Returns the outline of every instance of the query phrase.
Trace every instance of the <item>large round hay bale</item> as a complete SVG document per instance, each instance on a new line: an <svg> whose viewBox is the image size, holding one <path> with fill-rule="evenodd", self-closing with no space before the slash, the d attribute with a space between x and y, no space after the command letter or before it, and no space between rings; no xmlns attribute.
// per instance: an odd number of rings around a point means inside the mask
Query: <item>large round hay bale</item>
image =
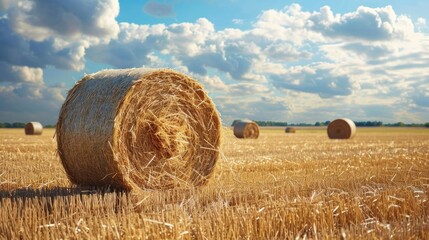
<svg viewBox="0 0 429 240"><path fill-rule="evenodd" d="M352 120L345 118L340 118L342 119L337 119L329 123L327 130L328 136L331 139L348 139L353 138L356 132L356 128L355 124Z"/></svg>
<svg viewBox="0 0 429 240"><path fill-rule="evenodd" d="M221 125L220 117L212 101L199 83L185 75L169 69L139 69L105 70L85 76L70 91L61 109L56 129L59 156L68 176L72 182L79 185L108 186L129 190L136 189L166 189L176 187L200 186L206 183L211 175L219 156Z"/></svg>
<svg viewBox="0 0 429 240"><path fill-rule="evenodd" d="M259 135L259 127L255 122L248 120L241 120L237 122L234 125L233 131L235 136L238 138L246 138L257 139Z"/></svg>
<svg viewBox="0 0 429 240"><path fill-rule="evenodd" d="M25 134L28 135L41 135L43 131L43 127L41 123L37 122L28 122L25 126Z"/></svg>
<svg viewBox="0 0 429 240"><path fill-rule="evenodd" d="M296 129L292 127L286 127L285 132L288 133L296 133Z"/></svg>

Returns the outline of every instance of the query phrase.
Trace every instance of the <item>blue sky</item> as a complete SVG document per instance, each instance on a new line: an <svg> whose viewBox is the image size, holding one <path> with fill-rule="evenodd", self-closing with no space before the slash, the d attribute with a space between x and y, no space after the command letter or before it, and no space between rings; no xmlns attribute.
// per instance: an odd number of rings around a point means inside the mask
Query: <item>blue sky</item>
<svg viewBox="0 0 429 240"><path fill-rule="evenodd" d="M13 0L0 0L0 118L0 122L18 122L39 121L45 124L56 124L58 112L70 88L86 74L109 68L150 67L175 69L191 76L203 84L220 112L224 123L229 125L234 119L247 118L258 120L285 121L292 123L324 121L346 116L356 121L411 122L429 122L429 22L429 1L415 1L294 1L182 0L166 1L64 0L51 1Z"/></svg>

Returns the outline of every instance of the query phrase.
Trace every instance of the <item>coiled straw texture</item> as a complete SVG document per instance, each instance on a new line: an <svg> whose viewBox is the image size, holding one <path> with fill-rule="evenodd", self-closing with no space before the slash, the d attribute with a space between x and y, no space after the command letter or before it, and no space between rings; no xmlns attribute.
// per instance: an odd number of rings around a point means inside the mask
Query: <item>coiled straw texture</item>
<svg viewBox="0 0 429 240"><path fill-rule="evenodd" d="M287 127L286 129L285 127L285 133L296 133L296 129L291 127Z"/></svg>
<svg viewBox="0 0 429 240"><path fill-rule="evenodd" d="M331 139L348 139L353 138L356 132L356 127L355 123L351 120L346 118L339 118L341 119L336 119L329 124L327 129L328 137Z"/></svg>
<svg viewBox="0 0 429 240"><path fill-rule="evenodd" d="M165 189L177 187L186 187L203 185L207 182L213 171L219 155L221 122L216 108L199 83L185 75L168 69L123 69L119 70L104 70L94 74L87 75L70 90L60 112L56 132L59 156L68 176L72 182L79 185L108 186L129 190L136 189Z"/></svg>
<svg viewBox="0 0 429 240"><path fill-rule="evenodd" d="M43 131L43 127L41 123L37 122L28 122L25 126L25 134L28 135L41 135Z"/></svg>
<svg viewBox="0 0 429 240"><path fill-rule="evenodd" d="M248 120L241 120L237 122L234 125L233 131L235 136L238 138L244 138L257 139L259 136L259 127L255 122Z"/></svg>

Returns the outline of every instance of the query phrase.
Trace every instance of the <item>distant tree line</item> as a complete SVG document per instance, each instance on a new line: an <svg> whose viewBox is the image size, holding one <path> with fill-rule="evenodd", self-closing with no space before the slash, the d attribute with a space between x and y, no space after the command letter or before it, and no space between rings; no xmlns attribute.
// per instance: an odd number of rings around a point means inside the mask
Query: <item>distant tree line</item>
<svg viewBox="0 0 429 240"><path fill-rule="evenodd" d="M392 126L409 127L429 127L429 122L422 124L424 123L418 124L420 123L408 123L398 122L396 123L392 123L384 124L384 126Z"/></svg>
<svg viewBox="0 0 429 240"><path fill-rule="evenodd" d="M27 123L17 122L12 123L6 122L0 122L0 128L24 128L26 124ZM44 128L55 128L55 125L45 125Z"/></svg>
<svg viewBox="0 0 429 240"><path fill-rule="evenodd" d="M378 127L382 126L391 127L429 127L429 122L422 124L424 123L405 123L401 122L393 123L389 123L385 124L381 121L354 121L355 125L358 127ZM260 126L328 126L330 122L331 121L327 121L321 122L318 121L313 124L309 123L289 123L285 122L267 121L262 121L252 120ZM241 121L239 120L234 120L231 126L234 126L236 122Z"/></svg>
<svg viewBox="0 0 429 240"><path fill-rule="evenodd" d="M287 122L283 122L269 121L253 121L255 122L260 126L288 126L288 123Z"/></svg>
<svg viewBox="0 0 429 240"><path fill-rule="evenodd" d="M306 123L292 123L288 124L288 126L313 126L316 124Z"/></svg>
<svg viewBox="0 0 429 240"><path fill-rule="evenodd" d="M379 121L354 121L355 125L359 127L360 126L369 127L373 127L384 126L383 122Z"/></svg>

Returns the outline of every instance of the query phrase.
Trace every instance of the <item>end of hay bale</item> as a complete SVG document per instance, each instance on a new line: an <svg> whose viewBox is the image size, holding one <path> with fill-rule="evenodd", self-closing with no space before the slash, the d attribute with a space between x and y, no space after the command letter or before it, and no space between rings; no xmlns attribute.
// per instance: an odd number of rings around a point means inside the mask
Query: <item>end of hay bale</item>
<svg viewBox="0 0 429 240"><path fill-rule="evenodd" d="M183 188L204 185L210 178L219 156L221 125L220 117L212 101L198 82L183 74L169 69L153 69L135 68L128 69L105 70L87 75L71 89L61 109L56 129L59 156L69 178L74 184L89 186L108 186L127 190Z"/></svg>
<svg viewBox="0 0 429 240"><path fill-rule="evenodd" d="M349 139L353 138L356 132L356 127L355 123L351 120L346 118L339 118L341 119L336 119L329 124L327 130L328 137L331 139Z"/></svg>
<svg viewBox="0 0 429 240"><path fill-rule="evenodd" d="M296 133L296 129L292 127L288 127L285 129L285 133Z"/></svg>
<svg viewBox="0 0 429 240"><path fill-rule="evenodd" d="M254 122L250 120L240 120L234 124L234 130L233 128L234 135L238 138L242 138L257 139L259 136L259 126Z"/></svg>
<svg viewBox="0 0 429 240"><path fill-rule="evenodd" d="M43 127L41 123L37 122L28 122L25 126L24 130L26 135L41 135L43 131Z"/></svg>

